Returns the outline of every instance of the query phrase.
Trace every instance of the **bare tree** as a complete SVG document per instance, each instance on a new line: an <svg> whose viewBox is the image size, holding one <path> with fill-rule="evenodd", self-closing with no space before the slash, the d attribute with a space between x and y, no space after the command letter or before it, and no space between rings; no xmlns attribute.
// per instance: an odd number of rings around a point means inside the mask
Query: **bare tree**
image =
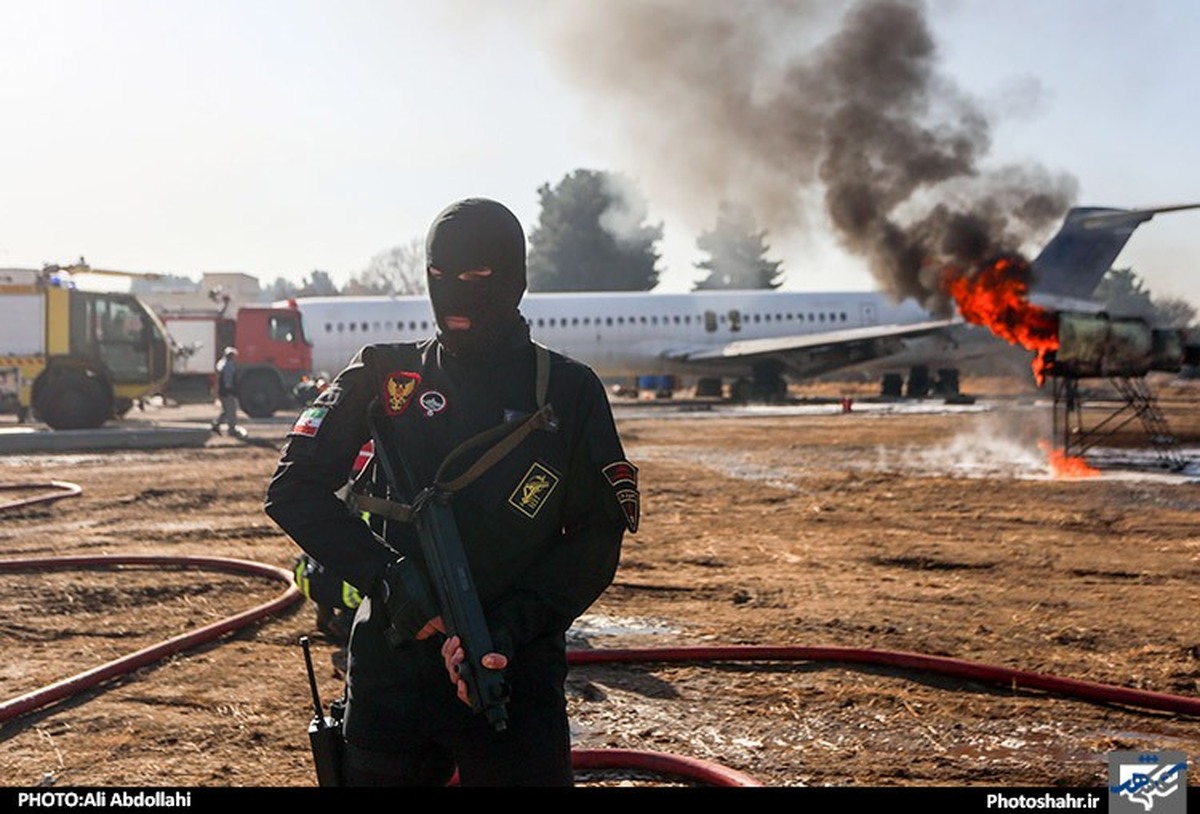
<svg viewBox="0 0 1200 814"><path fill-rule="evenodd" d="M426 290L425 250L423 238L414 238L408 242L385 251L372 258L367 267L350 278L342 293L347 294L387 294L408 295L423 294Z"/></svg>
<svg viewBox="0 0 1200 814"><path fill-rule="evenodd" d="M1157 327L1174 328L1192 328L1197 321L1197 309L1186 299L1174 296L1153 299L1155 310L1154 322Z"/></svg>

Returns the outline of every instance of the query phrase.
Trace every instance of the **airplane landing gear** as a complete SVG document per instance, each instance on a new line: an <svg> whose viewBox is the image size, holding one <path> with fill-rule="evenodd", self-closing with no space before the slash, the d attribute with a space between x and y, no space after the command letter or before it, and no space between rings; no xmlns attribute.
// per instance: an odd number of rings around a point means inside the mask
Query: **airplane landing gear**
<svg viewBox="0 0 1200 814"><path fill-rule="evenodd" d="M930 394L931 384L928 367L924 366L913 366L910 371L905 394L908 398L923 398Z"/></svg>
<svg viewBox="0 0 1200 814"><path fill-rule="evenodd" d="M718 377L703 377L698 380L695 389L695 396L702 398L721 398L723 394L722 380Z"/></svg>
<svg viewBox="0 0 1200 814"><path fill-rule="evenodd" d="M778 366L767 364L754 366L752 379L740 378L732 385L730 398L735 401L748 402L783 403L787 397L787 384Z"/></svg>

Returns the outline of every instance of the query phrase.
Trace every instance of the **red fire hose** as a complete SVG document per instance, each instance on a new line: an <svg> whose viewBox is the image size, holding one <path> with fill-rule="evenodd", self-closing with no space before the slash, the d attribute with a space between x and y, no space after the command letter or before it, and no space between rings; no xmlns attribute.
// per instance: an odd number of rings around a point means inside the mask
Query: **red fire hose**
<svg viewBox="0 0 1200 814"><path fill-rule="evenodd" d="M713 646L693 647L573 651L568 655L570 664L657 662L770 661L814 661L882 665L925 672L1014 688L1038 689L1065 696L1103 703L1114 703L1188 715L1200 716L1200 699L1139 690L1030 672L950 658L908 652L841 647Z"/></svg>
<svg viewBox="0 0 1200 814"><path fill-rule="evenodd" d="M274 599L243 612L153 645L0 704L0 723L41 707L75 695L113 677L126 674L186 649L210 642L228 633L266 618L305 598L292 582L292 576L289 570L254 562L214 557L161 556L149 555L50 557L0 560L0 573L15 573L34 570L67 570L85 568L107 568L133 565L212 569L225 572L256 575L285 582L289 586Z"/></svg>

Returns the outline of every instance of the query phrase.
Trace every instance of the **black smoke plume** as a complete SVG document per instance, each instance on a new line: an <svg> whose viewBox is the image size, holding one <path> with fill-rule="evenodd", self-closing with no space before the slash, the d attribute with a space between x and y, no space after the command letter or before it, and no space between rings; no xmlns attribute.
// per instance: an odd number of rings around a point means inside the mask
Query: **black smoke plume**
<svg viewBox="0 0 1200 814"><path fill-rule="evenodd" d="M832 225L843 247L866 259L879 284L896 299L911 297L940 312L949 308L940 285L944 267L967 269L1002 252L1013 253L1055 227L1075 197L1076 181L1037 166L986 168L985 161L991 147L991 124L983 108L938 71L938 51L920 0L860 0L851 4L793 0L610 0L550 3L550 41L565 72L590 93L594 126L629 147L621 153L657 200L670 199L670 208L690 207L693 222L710 221L722 199L746 205L776 236Z"/></svg>

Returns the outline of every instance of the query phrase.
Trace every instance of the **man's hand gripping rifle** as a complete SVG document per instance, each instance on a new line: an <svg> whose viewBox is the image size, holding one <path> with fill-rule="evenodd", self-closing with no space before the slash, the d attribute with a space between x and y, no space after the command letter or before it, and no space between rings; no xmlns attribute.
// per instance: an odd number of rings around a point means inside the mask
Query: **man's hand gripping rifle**
<svg viewBox="0 0 1200 814"><path fill-rule="evenodd" d="M370 421L376 456L394 498L411 497L411 521L415 525L430 582L434 589L447 636L458 636L466 657L458 667L459 676L467 685L470 703L474 712L483 712L494 729L501 731L507 727L507 686L501 671L484 668L480 662L483 656L493 651L493 641L474 583L450 502L452 494L509 451L531 431L553 420L551 410L547 407L522 422L503 426L466 442L460 449L478 446L482 441L500 439L465 475L448 484L436 478L434 486L418 488L412 471L394 443L384 415L372 408Z"/></svg>

